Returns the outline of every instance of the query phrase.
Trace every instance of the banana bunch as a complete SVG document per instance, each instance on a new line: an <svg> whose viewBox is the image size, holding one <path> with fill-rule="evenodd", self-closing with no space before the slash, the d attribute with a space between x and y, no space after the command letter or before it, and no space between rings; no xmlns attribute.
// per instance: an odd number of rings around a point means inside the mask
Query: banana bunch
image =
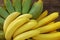
<svg viewBox="0 0 60 40"><path fill-rule="evenodd" d="M12 4L10 0L4 0L4 3L5 7L3 8L4 7L0 7L0 17L1 15L0 20L1 29L2 31L0 33L0 40L60 40L60 32L59 32L56 30L60 28L60 22L58 22L60 21L56 22L54 20L59 17L59 13L58 12L54 12L48 15L48 11L46 9L42 14L43 8L43 1L42 0L38 0L37 2L32 3L32 0L12 0ZM2 28L3 26L3 30Z"/></svg>
<svg viewBox="0 0 60 40"><path fill-rule="evenodd" d="M14 12L7 17L4 23L4 27L3 27L5 35L6 40L27 40L25 39L30 40L56 40L60 39L59 36L60 38L60 32L58 32L56 30L60 28L60 22L54 22L54 21L59 15L59 13L57 12L55 12L47 16L48 12L47 10L43 12L40 17L35 20L36 19L31 19L33 16L30 14L26 14L20 15L20 13L18 12ZM55 31L57 32L51 32L54 31ZM28 38L33 38L31 39ZM44 15L43 16L43 14L44 14ZM43 34L44 33L46 34Z"/></svg>

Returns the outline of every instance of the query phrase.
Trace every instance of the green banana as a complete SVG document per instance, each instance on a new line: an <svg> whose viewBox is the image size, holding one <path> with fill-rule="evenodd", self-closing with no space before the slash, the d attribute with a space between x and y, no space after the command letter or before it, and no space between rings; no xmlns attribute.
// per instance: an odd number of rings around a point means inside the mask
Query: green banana
<svg viewBox="0 0 60 40"><path fill-rule="evenodd" d="M0 40L5 40L4 32L2 31L0 31Z"/></svg>
<svg viewBox="0 0 60 40"><path fill-rule="evenodd" d="M0 30L3 30L3 25L4 19L0 17Z"/></svg>
<svg viewBox="0 0 60 40"><path fill-rule="evenodd" d="M23 0L22 7L22 14L28 13L32 3L32 0Z"/></svg>
<svg viewBox="0 0 60 40"><path fill-rule="evenodd" d="M11 0L4 0L4 3L8 12L11 13L15 11L10 1Z"/></svg>
<svg viewBox="0 0 60 40"><path fill-rule="evenodd" d="M41 13L43 9L43 4L42 0L38 0L40 1L35 2L32 7L29 13L32 14L34 19L38 18Z"/></svg>
<svg viewBox="0 0 60 40"><path fill-rule="evenodd" d="M48 15L48 11L46 10L37 18L37 22L38 21L44 18Z"/></svg>
<svg viewBox="0 0 60 40"><path fill-rule="evenodd" d="M4 19L9 15L8 12L1 7L0 8L0 17L1 15Z"/></svg>
<svg viewBox="0 0 60 40"><path fill-rule="evenodd" d="M13 5L15 9L15 11L20 12L20 14L22 10L21 6L22 8L22 0L11 0L13 1Z"/></svg>
<svg viewBox="0 0 60 40"><path fill-rule="evenodd" d="M4 22L4 20L1 16L0 18L0 24L3 24Z"/></svg>

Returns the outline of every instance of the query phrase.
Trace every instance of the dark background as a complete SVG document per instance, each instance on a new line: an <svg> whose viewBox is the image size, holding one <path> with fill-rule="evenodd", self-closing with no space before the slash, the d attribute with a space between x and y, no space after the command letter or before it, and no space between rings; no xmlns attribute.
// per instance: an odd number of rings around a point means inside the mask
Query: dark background
<svg viewBox="0 0 60 40"><path fill-rule="evenodd" d="M44 10L48 10L49 12L49 14L53 12L57 12L55 11L59 12L60 15L60 0L43 0L44 8ZM0 0L0 6L3 6L3 0ZM59 18L55 21L59 21L60 20L60 16ZM33 0L33 2L36 1L38 0Z"/></svg>

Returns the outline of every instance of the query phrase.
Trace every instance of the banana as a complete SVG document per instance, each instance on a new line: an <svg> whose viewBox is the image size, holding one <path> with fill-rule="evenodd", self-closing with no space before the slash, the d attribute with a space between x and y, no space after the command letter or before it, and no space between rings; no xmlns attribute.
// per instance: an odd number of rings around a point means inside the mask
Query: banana
<svg viewBox="0 0 60 40"><path fill-rule="evenodd" d="M12 0L14 8L16 9L14 10L21 13L22 9L22 0Z"/></svg>
<svg viewBox="0 0 60 40"><path fill-rule="evenodd" d="M37 18L37 22L38 21L42 19L48 15L48 11L46 10Z"/></svg>
<svg viewBox="0 0 60 40"><path fill-rule="evenodd" d="M0 18L0 30L3 30L3 26L4 20L1 16Z"/></svg>
<svg viewBox="0 0 60 40"><path fill-rule="evenodd" d="M0 25L0 30L3 30L1 23Z"/></svg>
<svg viewBox="0 0 60 40"><path fill-rule="evenodd" d="M15 19L17 20L21 18L27 17L28 18L32 18L32 15L30 14L25 14L21 15Z"/></svg>
<svg viewBox="0 0 60 40"><path fill-rule="evenodd" d="M32 0L23 0L22 7L22 14L24 14L28 13L32 3Z"/></svg>
<svg viewBox="0 0 60 40"><path fill-rule="evenodd" d="M34 40L39 40L37 38L35 39L36 36L41 35L39 34L31 38ZM53 22L52 22L47 25L49 25L55 23ZM50 32L53 33L57 31L55 31Z"/></svg>
<svg viewBox="0 0 60 40"><path fill-rule="evenodd" d="M4 22L4 24L3 29L5 33L6 31L8 26L16 17L20 15L20 13L16 12L14 12L8 16Z"/></svg>
<svg viewBox="0 0 60 40"><path fill-rule="evenodd" d="M4 22L4 20L1 16L0 18L0 24L3 24Z"/></svg>
<svg viewBox="0 0 60 40"><path fill-rule="evenodd" d="M30 11L29 10L29 15L30 13L33 17L35 19L39 17L43 9L43 4L42 0L38 0L40 1L35 2L32 7Z"/></svg>
<svg viewBox="0 0 60 40"><path fill-rule="evenodd" d="M23 25L18 29L16 30L13 36L13 37L17 36L17 35L29 30L33 28L31 27L35 27L37 25L37 21L35 20L29 20L31 21Z"/></svg>
<svg viewBox="0 0 60 40"><path fill-rule="evenodd" d="M34 29L40 27L49 23L57 18L58 18L59 14L58 12L55 12L51 14L39 21L38 20L38 25L32 29Z"/></svg>
<svg viewBox="0 0 60 40"><path fill-rule="evenodd" d="M27 39L36 35L38 35L38 34L47 32L55 30L59 28L60 28L59 25L60 27L60 22L59 22L45 26L41 28L41 27L37 29L28 31L29 32L25 32L21 34L20 34L13 39L14 40L18 40ZM52 26L53 26L53 27L52 28Z"/></svg>
<svg viewBox="0 0 60 40"><path fill-rule="evenodd" d="M4 32L0 30L0 40L5 40Z"/></svg>
<svg viewBox="0 0 60 40"><path fill-rule="evenodd" d="M4 0L4 3L8 12L11 13L15 11L10 1L11 0Z"/></svg>
<svg viewBox="0 0 60 40"><path fill-rule="evenodd" d="M40 33L39 30L35 29L35 30L28 31L21 34L20 34L14 38L12 39L14 40L18 40L27 39L34 36L39 34Z"/></svg>
<svg viewBox="0 0 60 40"><path fill-rule="evenodd" d="M0 17L1 15L4 19L9 15L8 12L1 7L0 8Z"/></svg>
<svg viewBox="0 0 60 40"><path fill-rule="evenodd" d="M60 38L60 32L55 32L57 33L53 33L45 34L40 34L34 37L33 38L33 39L38 40L59 40Z"/></svg>
<svg viewBox="0 0 60 40"><path fill-rule="evenodd" d="M60 22L55 22L57 23L53 23L42 27L40 27L40 33L46 33L52 31L53 31L60 28L59 25L60 27Z"/></svg>
<svg viewBox="0 0 60 40"><path fill-rule="evenodd" d="M22 18L16 21L11 22L6 31L5 36L6 39L11 39L12 37L12 36L16 30L20 27L22 26L20 25L22 25L29 21L29 18L23 17L25 18Z"/></svg>

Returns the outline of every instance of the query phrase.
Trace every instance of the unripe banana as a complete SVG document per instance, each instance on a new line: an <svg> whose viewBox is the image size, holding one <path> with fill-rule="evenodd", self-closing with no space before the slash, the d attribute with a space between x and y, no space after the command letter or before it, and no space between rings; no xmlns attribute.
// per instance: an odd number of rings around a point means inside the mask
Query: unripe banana
<svg viewBox="0 0 60 40"><path fill-rule="evenodd" d="M37 22L38 21L42 19L48 15L48 11L46 10L37 18Z"/></svg>
<svg viewBox="0 0 60 40"><path fill-rule="evenodd" d="M31 21L23 25L15 31L14 35L13 36L13 37L17 36L17 35L22 33L31 29L37 25L37 21L35 20L29 20Z"/></svg>
<svg viewBox="0 0 60 40"><path fill-rule="evenodd" d="M22 7L22 14L24 14L28 13L32 3L32 0L23 0Z"/></svg>
<svg viewBox="0 0 60 40"><path fill-rule="evenodd" d="M57 33L53 33L45 34L40 34L34 37L33 38L33 39L38 40L59 40L60 38L60 32L55 32Z"/></svg>
<svg viewBox="0 0 60 40"><path fill-rule="evenodd" d="M26 32L19 35L14 38L13 40L18 40L27 39L34 36L38 35L39 33L43 33L55 30L59 28L60 28L59 25L60 27L60 22L59 22L45 26L41 28L41 27L37 29ZM52 26L53 26L53 27L52 28Z"/></svg>
<svg viewBox="0 0 60 40"><path fill-rule="evenodd" d="M43 9L43 4L42 0L38 0L40 1L35 2L32 7L29 13L33 16L34 19L38 18L41 13Z"/></svg>
<svg viewBox="0 0 60 40"><path fill-rule="evenodd" d="M20 12L21 14L22 8L22 0L11 0L13 1L13 5L14 7L16 12Z"/></svg>
<svg viewBox="0 0 60 40"><path fill-rule="evenodd" d="M29 21L29 19L25 17L23 18L22 18L16 21L11 22L8 27L5 34L5 38L7 39L11 39L12 37L12 36L16 30L24 24Z"/></svg>
<svg viewBox="0 0 60 40"><path fill-rule="evenodd" d="M4 32L0 30L0 40L5 40Z"/></svg>
<svg viewBox="0 0 60 40"><path fill-rule="evenodd" d="M55 12L53 13L39 21L37 26L32 29L34 29L42 26L47 24L56 19L59 15L59 13L57 12Z"/></svg>
<svg viewBox="0 0 60 40"><path fill-rule="evenodd" d="M9 15L8 12L1 7L0 8L0 17L1 15L4 19Z"/></svg>
<svg viewBox="0 0 60 40"><path fill-rule="evenodd" d="M8 26L16 17L20 15L20 13L16 12L14 12L8 16L5 21L4 24L3 29L5 33L6 31Z"/></svg>
<svg viewBox="0 0 60 40"><path fill-rule="evenodd" d="M0 30L3 30L3 26L4 20L1 16L0 18Z"/></svg>
<svg viewBox="0 0 60 40"><path fill-rule="evenodd" d="M0 18L0 24L3 24L4 22L4 20L1 16Z"/></svg>
<svg viewBox="0 0 60 40"><path fill-rule="evenodd" d="M11 13L15 11L10 0L4 0L4 3L8 12Z"/></svg>

